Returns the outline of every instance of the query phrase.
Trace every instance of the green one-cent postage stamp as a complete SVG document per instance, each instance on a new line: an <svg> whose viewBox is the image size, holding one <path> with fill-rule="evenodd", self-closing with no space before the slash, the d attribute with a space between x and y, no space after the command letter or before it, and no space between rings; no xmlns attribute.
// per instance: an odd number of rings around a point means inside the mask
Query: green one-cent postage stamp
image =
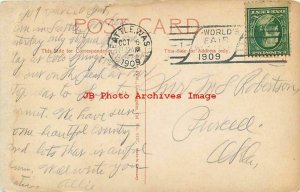
<svg viewBox="0 0 300 192"><path fill-rule="evenodd" d="M248 56L264 56L285 55L290 55L289 30L289 24L288 7L261 7L259 8L247 8L247 42Z"/></svg>

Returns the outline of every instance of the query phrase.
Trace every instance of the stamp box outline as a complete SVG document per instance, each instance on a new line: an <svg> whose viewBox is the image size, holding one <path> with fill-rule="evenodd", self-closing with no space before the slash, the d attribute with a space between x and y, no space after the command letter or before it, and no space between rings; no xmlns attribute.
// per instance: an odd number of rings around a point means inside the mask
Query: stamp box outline
<svg viewBox="0 0 300 192"><path fill-rule="evenodd" d="M246 43L247 51L246 51L248 56L260 57L269 56L279 56L290 55L290 46L289 21L289 7L287 6L274 7L276 6L272 7L247 7L246 10L246 26L245 24L246 30ZM249 14L250 14L249 11L252 10L261 10L266 9L284 9L285 11L285 13L281 13L281 14L285 15L286 23L286 33L284 33L284 29L280 30L282 31L282 35L280 41L286 36L286 45L284 46L286 53L277 53L279 54L274 53L254 54L252 53L250 49L251 43L249 43L251 38L256 38L248 35L252 32L250 31L255 29L250 29L249 31L249 21L250 23ZM260 45L258 45L256 40L254 40L256 47L260 48L261 50L259 51L271 51L275 50L276 52L276 49L282 42L279 42L278 45L277 45L270 50L263 49ZM263 15L269 14L276 18L282 26L282 24L280 20L271 13L267 13ZM255 21L254 27L255 26L257 21L259 18Z"/></svg>

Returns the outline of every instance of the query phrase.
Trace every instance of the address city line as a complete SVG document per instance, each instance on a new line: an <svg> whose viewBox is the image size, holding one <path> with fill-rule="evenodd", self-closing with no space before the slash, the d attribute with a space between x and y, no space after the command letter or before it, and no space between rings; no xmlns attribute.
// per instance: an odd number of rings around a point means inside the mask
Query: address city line
<svg viewBox="0 0 300 192"><path fill-rule="evenodd" d="M84 96L82 97L85 99L93 99L96 97L94 96L99 96L101 100L114 99L129 99L130 97L130 95L126 93L116 93L104 92L100 92L100 94L96 94L93 92L85 92ZM136 100L141 99L180 99L182 98L182 94L176 94L156 93L155 92L149 93L142 93L136 92L135 98ZM208 101L212 99L216 99L216 94L204 94L198 93L188 92L188 99L202 99Z"/></svg>

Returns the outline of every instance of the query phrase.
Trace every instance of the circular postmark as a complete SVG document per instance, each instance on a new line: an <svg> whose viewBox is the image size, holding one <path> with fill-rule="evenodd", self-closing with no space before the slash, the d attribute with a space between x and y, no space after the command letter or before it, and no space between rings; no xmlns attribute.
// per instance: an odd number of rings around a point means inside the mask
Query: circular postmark
<svg viewBox="0 0 300 192"><path fill-rule="evenodd" d="M146 63L150 57L152 53L152 41L147 31L141 27L137 25L133 24L123 24L114 30L111 34L108 40L108 46L110 50L109 55L113 62L118 65L122 67L127 69L131 69L136 68Z"/></svg>

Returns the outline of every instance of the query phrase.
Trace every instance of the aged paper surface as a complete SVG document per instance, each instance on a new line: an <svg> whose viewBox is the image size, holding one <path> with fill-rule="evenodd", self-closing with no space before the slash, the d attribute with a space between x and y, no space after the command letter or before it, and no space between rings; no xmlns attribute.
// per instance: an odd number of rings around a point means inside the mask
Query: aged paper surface
<svg viewBox="0 0 300 192"><path fill-rule="evenodd" d="M64 2L54 1L50 2L2 2L0 6L0 65L1 100L0 117L1 136L0 141L1 162L0 187L2 191L138 191L265 192L296 192L300 186L300 99L299 95L300 81L300 22L300 4L292 1L152 1L137 2L127 1L112 1Z"/></svg>

